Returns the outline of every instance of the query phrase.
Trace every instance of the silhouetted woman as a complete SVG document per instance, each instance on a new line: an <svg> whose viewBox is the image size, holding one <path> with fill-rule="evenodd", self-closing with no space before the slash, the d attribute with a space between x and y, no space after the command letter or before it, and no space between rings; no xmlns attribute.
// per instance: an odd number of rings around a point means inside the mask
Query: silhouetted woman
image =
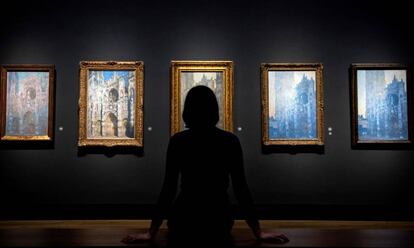
<svg viewBox="0 0 414 248"><path fill-rule="evenodd" d="M131 243L153 239L163 221L164 216L168 217L169 240L170 244L182 244L186 242L194 242L198 245L203 244L208 241L216 243L230 241L230 233L234 221L230 209L230 203L227 191L231 179L232 184L237 201L244 211L246 221L257 239L272 239L278 242L287 242L288 240L284 235L280 235L270 232L262 232L254 211L253 201L245 178L242 149L238 138L231 133L215 127L219 120L219 109L216 97L213 91L204 86L196 86L189 91L184 104L183 119L188 129L178 133L171 137L168 148L166 162L166 171L163 186L157 203L158 209L148 232L139 234L129 235L122 242ZM179 177L181 177L180 191L176 199L176 194Z"/></svg>

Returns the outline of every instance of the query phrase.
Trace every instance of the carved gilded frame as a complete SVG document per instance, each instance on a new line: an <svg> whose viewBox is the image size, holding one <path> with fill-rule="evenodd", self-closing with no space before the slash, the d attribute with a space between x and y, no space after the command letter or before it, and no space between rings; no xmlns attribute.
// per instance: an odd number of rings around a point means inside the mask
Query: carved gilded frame
<svg viewBox="0 0 414 248"><path fill-rule="evenodd" d="M395 63L355 63L350 65L349 71L350 75L351 95L351 126L352 146L355 147L374 146L385 145L383 146L389 145L395 147L398 145L408 145L412 144L413 134L412 96L411 73L410 67L406 65ZM379 139L375 140L360 140L358 133L358 81L357 74L358 70L406 70L406 87L407 109L407 126L408 136L406 140L383 140Z"/></svg>
<svg viewBox="0 0 414 248"><path fill-rule="evenodd" d="M79 147L90 146L98 146L111 147L118 146L141 147L143 146L143 94L144 72L144 63L141 61L82 61L80 64L80 86L79 109L79 132L78 145ZM135 71L135 121L134 130L135 138L116 139L110 138L97 139L95 138L91 139L87 137L87 110L88 106L87 95L88 76L90 70L96 70L103 71L108 70L112 71L121 70Z"/></svg>
<svg viewBox="0 0 414 248"><path fill-rule="evenodd" d="M233 99L233 61L171 61L171 90L170 101L171 99L170 108L170 133L173 135L181 130L181 98L184 97L180 95L181 89L180 81L182 72L223 72L223 104L222 108L223 112L223 129L232 132L233 130L233 109L232 105Z"/></svg>
<svg viewBox="0 0 414 248"><path fill-rule="evenodd" d="M48 142L53 141L54 131L54 109L55 71L55 65L26 64L21 65L7 65L1 66L1 104L0 109L1 113L0 124L0 139L3 141L43 141ZM46 135L6 135L6 128L7 94L7 83L8 79L7 76L8 72L49 72L48 83L48 113L47 130Z"/></svg>
<svg viewBox="0 0 414 248"><path fill-rule="evenodd" d="M324 111L323 88L323 65L319 63L261 63L261 78L262 88L261 92L262 98L261 102L262 108L262 142L264 146L280 145L295 146L309 145L318 146L324 146ZM269 80L268 75L270 71L315 71L316 77L316 123L317 133L315 139L271 139L269 136Z"/></svg>

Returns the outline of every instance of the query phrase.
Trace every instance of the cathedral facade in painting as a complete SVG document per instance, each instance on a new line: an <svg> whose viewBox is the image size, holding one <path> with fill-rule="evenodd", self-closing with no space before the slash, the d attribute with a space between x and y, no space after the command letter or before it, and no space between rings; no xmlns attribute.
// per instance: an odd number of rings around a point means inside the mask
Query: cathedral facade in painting
<svg viewBox="0 0 414 248"><path fill-rule="evenodd" d="M48 134L48 117L49 95L49 72L34 72L15 71L11 72L7 72L7 90L6 119L5 134L11 136L43 136Z"/></svg>
<svg viewBox="0 0 414 248"><path fill-rule="evenodd" d="M118 138L134 138L135 94L135 71L98 71L90 70L88 77L88 102L87 113L88 117L87 128L87 136L92 139L109 138L115 139Z"/></svg>
<svg viewBox="0 0 414 248"><path fill-rule="evenodd" d="M269 102L271 106L269 117L269 137L272 139L315 139L317 135L316 100L316 95L315 72L311 71L271 71L269 74Z"/></svg>
<svg viewBox="0 0 414 248"><path fill-rule="evenodd" d="M406 70L358 70L357 76L358 84L358 135L360 140L408 140L407 94L406 75Z"/></svg>

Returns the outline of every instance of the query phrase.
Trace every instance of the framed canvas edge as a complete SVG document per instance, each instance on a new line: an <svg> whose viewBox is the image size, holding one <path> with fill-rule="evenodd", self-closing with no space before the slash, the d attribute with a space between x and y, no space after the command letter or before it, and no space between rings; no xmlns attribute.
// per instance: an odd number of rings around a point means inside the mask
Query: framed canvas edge
<svg viewBox="0 0 414 248"><path fill-rule="evenodd" d="M78 135L78 147L98 146L105 147L121 147L119 146L143 148L144 99L144 61L111 61L79 61L79 89L78 114L79 120ZM135 138L131 139L127 138L123 139L87 139L87 129L86 125L87 121L86 105L87 107L87 76L89 70L132 70L136 71L135 85L136 83L135 92L135 129L134 127Z"/></svg>
<svg viewBox="0 0 414 248"><path fill-rule="evenodd" d="M55 98L56 69L54 64L5 64L0 66L0 85L1 83L0 89L1 95L0 99L1 103L0 128L0 141L5 142L54 142L54 124L55 118L54 114ZM36 72L49 72L48 83L48 120L47 135L22 135L18 136L10 135L6 135L6 122L7 100L7 71Z"/></svg>
<svg viewBox="0 0 414 248"><path fill-rule="evenodd" d="M412 104L413 104L412 71L412 66L402 63L351 63L349 67L350 82L351 116L351 146L354 148L366 148L364 147L372 148L384 146L385 147L398 147L413 146L413 113L412 115L413 108ZM358 111L357 110L358 106L357 91L357 70L406 70L407 100L407 116L408 140L359 140L357 126L358 119L357 118Z"/></svg>
<svg viewBox="0 0 414 248"><path fill-rule="evenodd" d="M261 63L260 67L261 75L261 95L262 117L262 145L265 146L324 146L324 111L323 82L323 63ZM268 134L269 130L268 113L269 109L268 88L268 71L304 71L309 70L315 71L317 93L316 91L316 101L317 135L317 139L270 139Z"/></svg>
<svg viewBox="0 0 414 248"><path fill-rule="evenodd" d="M223 129L230 132L233 132L233 109L234 65L233 61L227 60L208 60L204 61L200 60L172 60L170 64L170 136L172 136L180 131L181 110L180 105L181 98L180 93L181 86L179 81L181 71L203 71L203 67L209 71L219 70L224 72L224 84L223 88L224 90L223 99L224 103L223 110L223 122L224 126Z"/></svg>

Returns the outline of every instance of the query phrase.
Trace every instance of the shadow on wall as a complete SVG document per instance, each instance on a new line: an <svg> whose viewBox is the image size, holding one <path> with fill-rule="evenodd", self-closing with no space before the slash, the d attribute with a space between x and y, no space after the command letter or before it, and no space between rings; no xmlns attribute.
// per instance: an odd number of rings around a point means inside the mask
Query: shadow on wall
<svg viewBox="0 0 414 248"><path fill-rule="evenodd" d="M300 145L292 146L280 145L276 145L268 146L262 145L262 151L264 154L279 153L287 153L291 154L306 153L313 153L322 155L325 154L325 148L324 146L316 145Z"/></svg>
<svg viewBox="0 0 414 248"><path fill-rule="evenodd" d="M77 153L78 157L82 157L87 155L88 154L102 154L109 158L114 156L118 154L130 154L134 155L138 157L143 157L144 155L144 151L142 147L127 147L123 146L111 147L90 147L86 146L88 147L78 147L78 151Z"/></svg>

